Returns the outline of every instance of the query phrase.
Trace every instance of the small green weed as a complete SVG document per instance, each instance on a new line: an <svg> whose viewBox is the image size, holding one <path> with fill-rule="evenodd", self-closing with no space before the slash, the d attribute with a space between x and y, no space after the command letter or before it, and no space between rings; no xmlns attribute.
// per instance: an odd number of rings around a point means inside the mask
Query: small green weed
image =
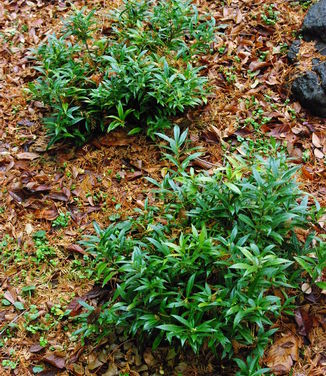
<svg viewBox="0 0 326 376"><path fill-rule="evenodd" d="M32 258L34 262L38 264L43 261L46 260L50 260L51 264L55 264L55 260L52 259L56 256L56 254L55 249L52 247L48 245L48 240L46 236L46 232L44 230L40 230L33 234L33 238L35 247L36 248L35 257Z"/></svg>
<svg viewBox="0 0 326 376"><path fill-rule="evenodd" d="M261 17L265 24L270 26L274 26L277 23L278 19L279 12L277 11L275 11L275 6L276 5L272 4L268 6L265 6L264 11L265 12L261 13Z"/></svg>
<svg viewBox="0 0 326 376"><path fill-rule="evenodd" d="M37 319L41 316L37 308L37 306L33 305L31 305L28 312L27 311L24 315L25 322L24 323L25 330L33 334L47 330L47 328L44 324L37 323Z"/></svg>
<svg viewBox="0 0 326 376"><path fill-rule="evenodd" d="M308 149L304 151L302 155L302 159L304 163L305 161L305 163L310 161L311 157L311 153L309 149Z"/></svg>
<svg viewBox="0 0 326 376"><path fill-rule="evenodd" d="M69 212L66 213L60 212L57 218L56 219L52 221L52 227L55 228L66 228L69 224L71 216Z"/></svg>
<svg viewBox="0 0 326 376"><path fill-rule="evenodd" d="M17 368L18 362L15 362L11 360L7 359L6 359L2 361L2 365L3 367L8 369L15 370Z"/></svg>
<svg viewBox="0 0 326 376"><path fill-rule="evenodd" d="M36 374L40 373L44 371L44 367L42 366L34 366L32 369L33 373Z"/></svg>
<svg viewBox="0 0 326 376"><path fill-rule="evenodd" d="M301 0L297 1L293 1L291 4L294 6L298 6L299 5L305 10L306 10L316 1L314 0Z"/></svg>
<svg viewBox="0 0 326 376"><path fill-rule="evenodd" d="M241 150L248 156L254 156L258 154L264 156L271 156L276 157L280 151L285 154L287 153L286 147L284 145L272 138L257 137L256 139L245 138L238 135L237 139L241 144Z"/></svg>
<svg viewBox="0 0 326 376"><path fill-rule="evenodd" d="M250 116L249 116L245 119L243 121L244 126L248 126L255 130L256 132L260 133L261 126L269 123L272 119L268 117L264 116L265 111L264 110L261 106L260 104L254 96L245 99L245 104L246 108L251 112L249 112Z"/></svg>
<svg viewBox="0 0 326 376"><path fill-rule="evenodd" d="M26 286L22 287L22 293L29 296L30 297L31 297L36 288L36 287L32 285L30 286Z"/></svg>
<svg viewBox="0 0 326 376"><path fill-rule="evenodd" d="M45 334L47 332L51 330L52 328L57 326L60 321L64 318L65 313L58 304L51 307L50 313L43 315L38 309L36 305L31 305L26 313L24 313L24 327L26 331L32 334L37 334L37 333L41 334L40 339L40 344L43 346L41 342L45 345L47 340Z"/></svg>
<svg viewBox="0 0 326 376"><path fill-rule="evenodd" d="M220 70L221 72L224 76L227 83L231 84L235 82L236 82L237 78L234 67L220 67Z"/></svg>
<svg viewBox="0 0 326 376"><path fill-rule="evenodd" d="M8 234L4 236L0 242L0 261L5 269L6 271L6 269L11 267L13 263L18 264L25 261L27 256L26 257L26 252L25 252L19 247L18 246L16 240L11 237Z"/></svg>

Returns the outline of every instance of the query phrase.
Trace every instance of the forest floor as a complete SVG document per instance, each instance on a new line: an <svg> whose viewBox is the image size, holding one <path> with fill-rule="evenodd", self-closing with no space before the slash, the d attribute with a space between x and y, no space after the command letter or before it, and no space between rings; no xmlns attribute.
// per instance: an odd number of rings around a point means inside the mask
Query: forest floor
<svg viewBox="0 0 326 376"><path fill-rule="evenodd" d="M78 326L73 316L82 312L78 300L82 299L94 305L100 304L105 292L89 280L89 255L77 244L83 235L92 233L94 220L103 228L122 215L130 213L150 195L151 185L143 178L148 176L160 179L167 162L161 160L161 151L151 140L143 136L128 136L126 132L119 131L94 139L80 148L59 144L46 151L48 140L41 122L45 110L41 103L28 101L22 89L37 76L29 56L30 50L46 40L47 35L59 30L70 8L63 0L1 0L0 5L0 304L0 375L54 375L58 373L65 375L131 375L234 375L234 370L227 363L222 363L206 352L196 356L186 351L177 354L166 346L153 353L149 347L139 348L134 340L117 335L96 346L71 340L70 335ZM224 163L225 156L232 153L273 154L277 148L284 151L302 166L299 178L305 191L313 195L322 205L326 205L326 121L310 115L289 97L288 84L298 68L288 64L286 53L300 28L306 9L296 1L244 0L211 1L197 0L198 5L215 17L218 31L214 54L203 59L202 63L214 89L207 105L178 118L176 122L183 128L189 127L191 140L204 150L204 156L196 162L196 167L208 170ZM284 317L277 324L280 328L274 339L276 345L266 353L266 358L273 357L293 375L326 375L326 302L313 291L303 299L294 316ZM118 3L105 0L73 1L77 7L98 8L101 18ZM300 56L301 66L307 67L314 53L311 43L305 43ZM276 23L268 25L263 21L270 8L276 14ZM63 315L66 309L73 310L69 317ZM270 136L277 140L278 145L272 146ZM320 229L325 229L325 223L320 222ZM61 221L61 227L52 226Z"/></svg>

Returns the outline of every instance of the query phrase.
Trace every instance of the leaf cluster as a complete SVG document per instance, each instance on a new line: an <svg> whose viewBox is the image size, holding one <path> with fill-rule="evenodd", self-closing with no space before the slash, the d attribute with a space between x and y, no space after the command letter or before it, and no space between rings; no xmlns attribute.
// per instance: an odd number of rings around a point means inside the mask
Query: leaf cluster
<svg viewBox="0 0 326 376"><path fill-rule="evenodd" d="M113 12L108 19L110 32L105 36L97 26L93 11L75 10L73 14L66 22L61 34L49 36L47 43L40 46L34 53L34 58L37 62L36 69L40 74L39 78L29 86L28 90L33 100L40 100L48 106L51 115L43 120L51 137L50 144L60 140L71 139L78 143L84 142L92 133L110 131L118 127L125 126L127 122L133 126L132 133L136 133L146 128L149 135L153 136L155 132L169 126L168 118L206 101L208 92L207 79L201 75L197 62L200 54L207 53L214 38L215 20L206 16L200 16L196 7L188 0L148 1L125 0L123 7Z"/></svg>
<svg viewBox="0 0 326 376"><path fill-rule="evenodd" d="M190 154L185 145L187 132L182 133L176 126L173 139L161 134L165 142L166 156L175 166L165 177L161 183L148 179L157 186L155 204L145 203L145 208L127 220L115 223L103 231L96 225L97 236L91 236L83 243L96 258L97 277L99 281L114 288L114 294L106 304L95 322L86 324L81 330L85 336L94 334L100 339L117 325L132 335L152 337L154 349L164 340L189 346L197 353L205 344L214 351L222 352L224 356L232 356L234 344L247 347L250 351L248 370L255 374L264 349L275 329L268 329L274 319L292 306L294 300L288 295L301 279L301 262L311 262L301 254L311 253L311 244L303 247L293 232L298 227L308 227L313 210L308 208L308 199L300 190L294 178L297 167L288 168L284 157L264 159L259 157L250 161L239 158L230 158L226 166L216 170L211 174L195 172L189 165L192 159L197 157L198 153ZM247 366L240 359L237 364L244 370Z"/></svg>

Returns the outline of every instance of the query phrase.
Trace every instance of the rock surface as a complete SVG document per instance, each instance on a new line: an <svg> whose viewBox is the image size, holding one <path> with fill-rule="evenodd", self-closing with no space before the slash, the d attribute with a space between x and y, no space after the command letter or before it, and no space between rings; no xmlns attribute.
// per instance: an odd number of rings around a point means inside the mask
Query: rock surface
<svg viewBox="0 0 326 376"><path fill-rule="evenodd" d="M304 107L310 110L311 113L322 117L326 117L326 63L321 63L318 59L314 59L313 64L313 71L309 71L303 75L296 78L292 85L292 92L295 97L300 103Z"/></svg>
<svg viewBox="0 0 326 376"><path fill-rule="evenodd" d="M288 59L290 62L291 63L295 62L297 60L297 56L300 50L301 43L302 42L298 39L294 41L290 47L287 55Z"/></svg>
<svg viewBox="0 0 326 376"><path fill-rule="evenodd" d="M326 56L326 42L318 41L317 40L315 47L316 45L316 48L319 52L321 54L325 56Z"/></svg>
<svg viewBox="0 0 326 376"><path fill-rule="evenodd" d="M325 92L326 90L326 62L322 62L318 59L313 59L312 64L313 62L313 71L319 76L320 84Z"/></svg>
<svg viewBox="0 0 326 376"><path fill-rule="evenodd" d="M300 103L303 107L308 109L313 114L322 117L326 117L326 62L322 62L318 59L312 59L312 70L305 73L294 79L292 86L292 94ZM326 55L326 0L321 0L311 6L306 15L302 27L302 34L305 41L316 41L316 48L321 54ZM291 46L288 53L288 58L291 63L295 62L300 49L300 41L296 40Z"/></svg>
<svg viewBox="0 0 326 376"><path fill-rule="evenodd" d="M311 6L305 17L303 24L302 29L303 36L306 41L316 40L321 41L326 43L326 0L321 0L315 4Z"/></svg>

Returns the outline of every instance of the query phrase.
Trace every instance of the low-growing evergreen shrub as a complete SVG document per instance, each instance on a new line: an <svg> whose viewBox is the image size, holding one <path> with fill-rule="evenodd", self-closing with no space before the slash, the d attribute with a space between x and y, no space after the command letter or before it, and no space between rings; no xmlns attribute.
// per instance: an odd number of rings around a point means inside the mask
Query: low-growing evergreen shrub
<svg viewBox="0 0 326 376"><path fill-rule="evenodd" d="M103 307L95 321L86 323L80 330L85 336L94 335L99 339L106 335L117 326L124 328L127 333L133 336L152 338L154 349L164 340L189 346L197 353L205 343L214 352L233 357L233 346L244 346L249 351L248 368L253 376L262 372L255 373L266 346L275 330L269 328L273 321L282 311L289 312L294 302L294 295L288 296L300 280L302 269L295 259L314 252L310 241L304 247L296 237L294 230L298 227L309 227L310 217L320 209L308 209L308 199L300 190L293 176L299 167L288 167L285 157L264 159L258 156L255 160L244 160L240 158L230 158L227 166L214 170L212 174L195 172L193 168L187 169L190 162L198 153L191 154L184 148L187 132L181 134L177 126L174 130L174 139L162 134L162 138L167 141L167 157L175 166L166 176L161 183L148 179L157 186L155 193L155 202L151 205L146 201L145 208L127 220L113 224L103 231L96 225L97 236L91 236L83 244L96 256L97 280L115 289L112 297ZM317 242L315 251L316 258L324 245ZM246 366L241 359L237 361L243 373Z"/></svg>
<svg viewBox="0 0 326 376"><path fill-rule="evenodd" d="M125 125L127 120L133 125L133 134L147 127L147 134L151 135L169 126L168 118L206 101L208 91L206 78L200 75L201 68L197 66L198 55L209 52L210 45L214 38L215 26L214 18L199 16L197 8L189 0L139 1L125 0L123 8L113 12L108 20L109 35L102 34L94 19L94 11L87 13L84 9L77 11L67 20L60 36L53 35L49 37L47 43L40 46L34 54L40 76L35 82L31 83L28 90L33 99L43 101L48 107L52 114L43 120L51 137L50 144L62 139L72 139L77 142L84 142L89 135L96 131L110 131L117 127Z"/></svg>

